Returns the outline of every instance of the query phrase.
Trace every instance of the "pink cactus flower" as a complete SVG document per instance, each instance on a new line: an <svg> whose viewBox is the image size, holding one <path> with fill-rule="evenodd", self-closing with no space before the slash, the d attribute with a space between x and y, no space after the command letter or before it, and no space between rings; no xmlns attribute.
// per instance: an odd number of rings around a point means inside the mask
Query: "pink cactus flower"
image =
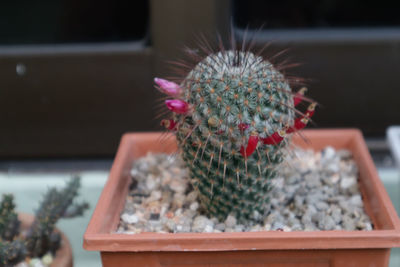
<svg viewBox="0 0 400 267"><path fill-rule="evenodd" d="M168 109L172 111L173 112L180 114L184 114L188 112L189 108L189 104L184 101L178 99L174 99L172 100L166 100L165 103Z"/></svg>
<svg viewBox="0 0 400 267"><path fill-rule="evenodd" d="M154 82L158 85L158 89L163 93L171 96L175 96L179 95L181 91L181 87L177 84L173 82L163 79L159 78L155 77L157 78L154 78Z"/></svg>

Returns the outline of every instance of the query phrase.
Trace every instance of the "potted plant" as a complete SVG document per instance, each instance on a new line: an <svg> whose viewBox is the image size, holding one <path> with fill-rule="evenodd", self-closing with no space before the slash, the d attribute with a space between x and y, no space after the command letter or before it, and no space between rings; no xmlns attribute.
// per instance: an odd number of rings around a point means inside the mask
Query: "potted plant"
<svg viewBox="0 0 400 267"><path fill-rule="evenodd" d="M300 132L312 118L317 103L304 96L305 88L293 94L290 87L297 86L301 79L282 75L287 66L280 64L274 64L260 56L261 52L253 53L243 47L226 49L221 45L218 51L212 51L207 43L200 45L204 56L194 50L187 51L194 64L178 62L179 66L187 69L179 83L156 78L157 88L167 96L166 105L171 115L161 123L175 135L167 135L158 143L160 133L146 133L126 134L122 140L107 183L103 191L84 237L84 249L101 251L103 266L130 266L134 264L141 266L208 266L221 265L258 266L267 264L271 266L364 266L368 265L387 266L391 247L400 245L400 222L378 176L361 134L358 130L313 130ZM189 171L189 180L197 195L203 220L225 222L229 218L245 226L261 220L271 212L271 183L290 152L290 142L298 146L310 147L317 151L327 146L351 151L359 171L358 182L363 201L360 196L353 199L363 205L374 227L370 231L344 230L332 226L326 231L294 231L286 232L279 228L269 230L257 228L255 232L216 232L213 227L203 227L200 233L165 233L134 229L131 235L116 233L129 189L139 190L138 181L131 182L130 172L133 162L149 152L179 153ZM151 193L149 202L153 203L162 198L161 193L145 192L135 192L139 194ZM303 111L297 110L302 102L310 102L309 106ZM137 217L131 217L133 222L137 222Z"/></svg>
<svg viewBox="0 0 400 267"><path fill-rule="evenodd" d="M87 202L79 203L74 203L73 200L77 195L80 184L80 178L74 177L68 183L61 191L53 187L48 190L34 216L22 213L16 213L13 195L9 194L5 194L0 204L0 267L17 266L21 267L28 266L42 266L73 267L72 251L68 240L62 232L55 228L56 222L61 218L71 218L82 214L88 207Z"/></svg>

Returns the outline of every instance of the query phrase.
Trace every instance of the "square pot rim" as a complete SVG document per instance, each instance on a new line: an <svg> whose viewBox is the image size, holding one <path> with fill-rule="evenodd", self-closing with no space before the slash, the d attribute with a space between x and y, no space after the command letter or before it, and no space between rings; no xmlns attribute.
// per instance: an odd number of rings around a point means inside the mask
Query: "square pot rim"
<svg viewBox="0 0 400 267"><path fill-rule="evenodd" d="M341 139L346 142L353 142L360 151L366 166L367 178L363 177L373 184L373 189L376 194L374 200L384 204L382 207L388 227L384 229L376 229L369 231L347 231L343 230L325 231L301 231L283 232L271 231L223 233L155 233L123 234L111 233L116 229L114 224L107 223L104 228L104 220L108 221L114 219L106 211L111 210L110 203L113 195L123 199L123 203L114 208L115 214L119 215L125 202L125 194L115 194L119 189L117 183L123 172L128 170L123 170L123 162L127 156L134 140L145 137L154 139L160 136L161 132L149 132L127 133L123 135L107 182L102 192L94 212L84 235L83 247L87 250L144 252L149 251L217 251L240 250L264 250L301 249L333 249L388 248L400 246L400 221L387 193L380 179L360 130L356 129L320 129L316 130L302 130L303 135L310 138L318 135L328 139L330 138Z"/></svg>

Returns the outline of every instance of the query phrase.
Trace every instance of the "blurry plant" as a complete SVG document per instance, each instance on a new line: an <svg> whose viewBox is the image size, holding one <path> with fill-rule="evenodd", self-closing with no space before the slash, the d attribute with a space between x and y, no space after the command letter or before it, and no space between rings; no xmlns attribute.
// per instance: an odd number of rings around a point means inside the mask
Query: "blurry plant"
<svg viewBox="0 0 400 267"><path fill-rule="evenodd" d="M314 113L316 103L304 96L306 88L302 88L296 93L292 92L291 87L304 84L302 79L284 75L285 70L296 65L287 63L275 64L270 63L280 54L265 59L262 54L266 46L256 52L252 52L253 42L247 47L245 41L239 49L233 37L230 49L226 49L220 38L218 49L213 49L205 39L200 41L200 50L187 50L188 60L175 62L182 74L175 82L155 77L156 88L167 96L165 104L171 112L167 119L162 120L161 124L168 130L175 133L181 155L190 170L192 184L197 189L202 207L208 215L224 220L229 214L233 214L241 222L258 218L266 212L265 208L268 201L268 192L271 188L270 181L277 175L277 166L282 163L292 134L304 128ZM296 109L303 100L310 103L304 113Z"/></svg>
<svg viewBox="0 0 400 267"><path fill-rule="evenodd" d="M1 240L12 241L19 231L20 223L18 219L17 213L15 211L15 206L13 196L9 194L5 194L3 197L2 201L0 204L0 236Z"/></svg>
<svg viewBox="0 0 400 267"><path fill-rule="evenodd" d="M27 257L40 257L49 252L55 254L56 250L61 246L61 237L59 232L55 231L55 224L61 218L70 218L81 215L89 206L87 202L79 203L74 203L74 198L78 195L78 191L80 186L80 177L73 177L61 191L55 188L50 188L45 195L38 209L35 213L35 218L33 223L26 231L22 231L15 208L13 196L8 194L3 196L0 206L0 266L12 266L17 263L22 261Z"/></svg>

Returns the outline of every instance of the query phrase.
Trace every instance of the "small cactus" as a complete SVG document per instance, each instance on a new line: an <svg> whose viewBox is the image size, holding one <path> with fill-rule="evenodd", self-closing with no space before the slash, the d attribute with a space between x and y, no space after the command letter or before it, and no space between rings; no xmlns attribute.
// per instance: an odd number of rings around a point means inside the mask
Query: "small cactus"
<svg viewBox="0 0 400 267"><path fill-rule="evenodd" d="M223 221L231 213L241 222L251 220L256 212L264 214L272 179L276 176L277 168L283 161L292 134L304 128L314 113L316 104L312 102L305 112L300 112L296 108L303 100L312 101L304 97L305 88L300 89L297 93L293 93L291 88L292 78L282 75L283 66L273 64L258 53L234 48L227 50L221 45L219 51L212 51L208 48L202 48L203 56L192 50L189 54L196 61L179 83L156 78L156 87L170 98L164 102L171 112L169 118L163 120L162 125L175 134L182 157L189 168L192 184L198 191L202 209L210 216L214 216ZM186 62L177 65L187 67Z"/></svg>
<svg viewBox="0 0 400 267"><path fill-rule="evenodd" d="M21 240L8 241L4 241L0 240L0 266L5 267L10 267L24 260L26 256L26 248L24 242Z"/></svg>
<svg viewBox="0 0 400 267"><path fill-rule="evenodd" d="M15 211L15 207L13 195L7 194L5 194L0 204L0 239L2 239L7 241L11 241L15 238L14 237L18 235L19 231L20 223L18 219L17 213Z"/></svg>
<svg viewBox="0 0 400 267"><path fill-rule="evenodd" d="M80 177L73 177L61 191L50 187L35 214L35 220L25 233L21 233L20 222L18 221L12 195L4 195L0 207L0 267L7 266L12 266L28 257L39 257L44 255L45 253L50 252L54 254L61 244L61 237L59 233L55 231L55 224L61 218L70 218L83 214L84 210L88 208L87 202L79 203L74 203L73 200L77 196L80 185Z"/></svg>
<svg viewBox="0 0 400 267"><path fill-rule="evenodd" d="M53 249L54 250L58 249L60 238L58 233L54 232L55 225L58 220L66 215L70 218L82 212L82 207L88 207L87 203L77 204L73 203L73 199L77 196L80 185L80 179L76 177L70 180L64 189L60 191L55 188L50 188L45 195L38 210L35 212L35 219L28 231L26 237L26 246L28 251L28 255L32 257L36 256L40 256ZM69 209L76 210L76 214L67 213Z"/></svg>

